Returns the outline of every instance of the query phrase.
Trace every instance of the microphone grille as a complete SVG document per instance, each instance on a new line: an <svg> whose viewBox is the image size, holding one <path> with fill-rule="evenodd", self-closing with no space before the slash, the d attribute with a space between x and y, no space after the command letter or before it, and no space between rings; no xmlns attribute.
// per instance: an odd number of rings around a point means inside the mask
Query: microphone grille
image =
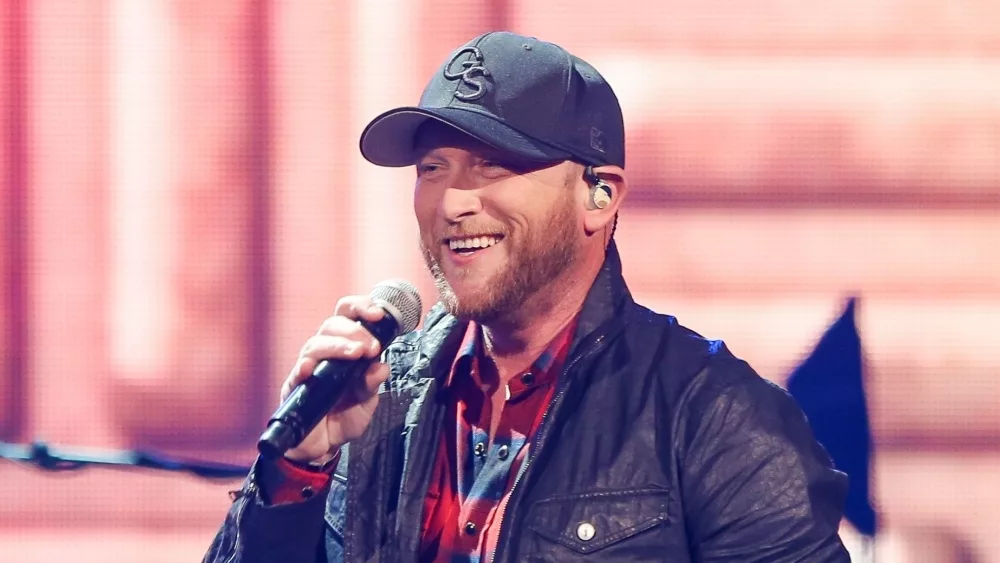
<svg viewBox="0 0 1000 563"><path fill-rule="evenodd" d="M399 327L398 335L406 334L414 330L419 323L422 313L422 303L417 289L409 282L399 279L391 279L377 283L371 292L370 297L374 303L384 308L396 321Z"/></svg>

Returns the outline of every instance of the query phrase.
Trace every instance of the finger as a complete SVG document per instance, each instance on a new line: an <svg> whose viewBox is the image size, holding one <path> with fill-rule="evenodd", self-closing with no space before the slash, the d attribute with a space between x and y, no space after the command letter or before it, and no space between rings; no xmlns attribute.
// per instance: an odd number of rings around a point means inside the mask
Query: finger
<svg viewBox="0 0 1000 563"><path fill-rule="evenodd" d="M386 312L380 307L372 303L371 299L367 296L350 296L341 299L337 304L335 311L335 315L342 316L356 320L362 320L370 322L376 322L382 319Z"/></svg>
<svg viewBox="0 0 1000 563"><path fill-rule="evenodd" d="M282 402L286 399L293 389L308 377L312 372L318 362L314 359L309 357L300 357L282 384L280 392L280 401Z"/></svg>
<svg viewBox="0 0 1000 563"><path fill-rule="evenodd" d="M366 371L364 375L364 389L367 395L376 395L381 385L388 380L390 373L389 367L385 364L381 363L373 363Z"/></svg>
<svg viewBox="0 0 1000 563"><path fill-rule="evenodd" d="M342 316L336 316L326 319L317 334L321 335L342 336L359 341L365 348L364 357L373 358L377 357L381 352L381 345L375 337L358 321L354 321Z"/></svg>
<svg viewBox="0 0 1000 563"><path fill-rule="evenodd" d="M348 405L353 406L358 405L362 405L370 401L372 397L377 395L380 385L389 378L389 368L385 364L375 363L368 368L363 376L353 381L350 387L350 392L345 398L343 406Z"/></svg>
<svg viewBox="0 0 1000 563"><path fill-rule="evenodd" d="M378 344L370 335L367 339L322 334L311 337L305 343L300 351L300 357L307 357L317 361L328 359L357 360L371 353L373 343Z"/></svg>
<svg viewBox="0 0 1000 563"><path fill-rule="evenodd" d="M374 394L359 404L361 410L370 414L374 412L379 400L379 394Z"/></svg>
<svg viewBox="0 0 1000 563"><path fill-rule="evenodd" d="M373 338L373 336L360 321L341 315L334 315L324 320L318 329L317 334L325 334L333 336L343 336L355 338Z"/></svg>
<svg viewBox="0 0 1000 563"><path fill-rule="evenodd" d="M309 338L303 347L299 358L281 387L280 400L284 401L294 388L311 376L319 363L324 360L333 359L342 359L346 360L357 359L370 353L370 349L360 342L340 337L322 335Z"/></svg>

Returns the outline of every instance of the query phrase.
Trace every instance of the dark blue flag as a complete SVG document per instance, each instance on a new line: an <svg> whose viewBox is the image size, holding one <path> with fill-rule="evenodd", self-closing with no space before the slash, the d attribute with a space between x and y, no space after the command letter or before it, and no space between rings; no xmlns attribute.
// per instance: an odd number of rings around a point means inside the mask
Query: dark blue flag
<svg viewBox="0 0 1000 563"><path fill-rule="evenodd" d="M873 536L876 528L876 514L870 502L869 490L872 441L865 393L862 348L855 320L855 298L850 298L841 316L829 327L812 352L795 370L788 379L786 386L789 392L798 402L808 418L817 439L827 450L838 469L846 473L851 480L846 502L845 516L858 531L868 536Z"/></svg>

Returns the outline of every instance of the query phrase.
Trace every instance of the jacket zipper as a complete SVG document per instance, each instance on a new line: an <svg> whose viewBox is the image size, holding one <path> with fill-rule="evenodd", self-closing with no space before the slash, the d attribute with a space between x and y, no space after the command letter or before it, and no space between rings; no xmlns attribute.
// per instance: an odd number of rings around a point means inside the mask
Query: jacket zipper
<svg viewBox="0 0 1000 563"><path fill-rule="evenodd" d="M242 521L246 510L247 504L251 501L250 497L256 494L256 483L251 479L241 497L242 503L238 509L235 519L235 532L232 552L226 561L230 563L234 562L240 551L240 533Z"/></svg>
<svg viewBox="0 0 1000 563"><path fill-rule="evenodd" d="M436 391L436 383L432 381L425 395L423 407L431 411L431 418L422 424L418 422L410 432L411 441L410 447L404 455L404 466L408 469L413 466L414 461L409 454L410 450L421 452L430 452L431 460L436 458L436 448L419 448L417 442L418 436L425 446L430 442L429 437L437 438L441 431L442 410L434 398ZM418 505L419 513L414 515L411 523L416 529L412 530L417 540L417 551L415 555L419 555L421 533L424 514L423 510L425 501L421 501ZM419 494L416 498L426 499L426 495L429 488L431 474L433 470L433 461L426 460L422 460L422 465L426 466L429 461L432 466L424 468L425 474L418 487ZM405 490L407 470L404 470L402 479L400 483L400 491Z"/></svg>
<svg viewBox="0 0 1000 563"><path fill-rule="evenodd" d="M573 359L563 370L561 380L565 380L565 384L560 388L553 399L546 408L539 423L537 438L535 443L530 444L528 455L521 470L519 470L511 489L510 498L503 513L500 514L500 533L497 545L497 550L490 563L504 560L500 556L505 555L506 543L506 532L510 527L505 525L504 517L507 506L516 505L514 496L519 484L527 472L536 452L540 450L547 435L545 423L551 411L558 406L569 387L569 381L566 376L575 366L585 359L594 355L602 349L601 344L607 335L601 333L590 345L589 350Z"/></svg>

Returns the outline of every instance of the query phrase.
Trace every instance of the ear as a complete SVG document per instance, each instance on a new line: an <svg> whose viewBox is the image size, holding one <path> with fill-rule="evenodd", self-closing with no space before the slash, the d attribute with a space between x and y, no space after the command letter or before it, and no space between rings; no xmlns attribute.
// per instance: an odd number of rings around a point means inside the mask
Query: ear
<svg viewBox="0 0 1000 563"><path fill-rule="evenodd" d="M589 236L611 227L628 189L625 173L622 168L611 165L593 168L594 172L601 182L610 192L610 199L604 207L598 208L592 204L590 194L594 187L593 180L584 179L587 190L587 209L584 215L584 228Z"/></svg>

